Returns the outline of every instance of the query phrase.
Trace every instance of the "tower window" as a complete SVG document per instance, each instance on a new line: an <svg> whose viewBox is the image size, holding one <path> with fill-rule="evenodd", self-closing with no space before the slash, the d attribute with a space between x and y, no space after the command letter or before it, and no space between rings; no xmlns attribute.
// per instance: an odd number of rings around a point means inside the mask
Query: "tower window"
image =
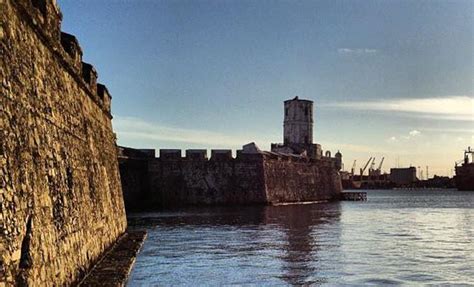
<svg viewBox="0 0 474 287"><path fill-rule="evenodd" d="M305 107L305 111L303 112L305 112L305 116L308 116L308 107Z"/></svg>
<svg viewBox="0 0 474 287"><path fill-rule="evenodd" d="M308 144L308 136L305 136L304 139L304 143L307 144Z"/></svg>
<svg viewBox="0 0 474 287"><path fill-rule="evenodd" d="M285 116L288 116L288 108L285 108Z"/></svg>

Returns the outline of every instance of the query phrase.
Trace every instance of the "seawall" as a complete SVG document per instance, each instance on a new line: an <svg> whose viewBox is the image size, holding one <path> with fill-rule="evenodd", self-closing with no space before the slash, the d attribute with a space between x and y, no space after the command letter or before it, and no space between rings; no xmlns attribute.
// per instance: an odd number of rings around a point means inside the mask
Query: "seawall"
<svg viewBox="0 0 474 287"><path fill-rule="evenodd" d="M1 114L0 158L1 162L0 217L0 285L56 286L69 285L78 281L126 229L126 220L118 167L115 138L111 123L110 105L111 97L105 86L97 83L97 73L92 65L82 62L82 51L75 37L61 32L60 25L62 16L54 0L35 1L25 0L0 0L1 16L0 36Z"/></svg>
<svg viewBox="0 0 474 287"><path fill-rule="evenodd" d="M233 158L230 150L213 150L209 160L205 150L188 150L185 157L181 156L181 150L160 150L160 157L155 157L154 152L149 150L145 153L129 148L121 148L119 154L120 169L126 206L130 210L138 210L151 209L190 205L230 205L273 204L295 202L318 201L338 199L342 189L339 173L332 159L311 160L307 158L266 152L254 153L247 153L238 152L237 157Z"/></svg>

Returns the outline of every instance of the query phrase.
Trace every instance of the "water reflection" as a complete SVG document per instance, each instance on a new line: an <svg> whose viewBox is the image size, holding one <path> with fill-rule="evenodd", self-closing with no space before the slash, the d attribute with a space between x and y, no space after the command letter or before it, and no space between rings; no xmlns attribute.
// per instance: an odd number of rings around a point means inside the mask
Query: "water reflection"
<svg viewBox="0 0 474 287"><path fill-rule="evenodd" d="M325 227L324 233L327 237L327 226L337 226L340 216L340 203L331 203L327 204L274 206L194 208L166 213L150 213L131 216L128 225L140 228L161 228L158 232L150 232L148 241L154 241L158 248L151 252L159 252L168 258L179 256L190 257L186 252L197 254L203 253L216 264L222 259L220 255L227 253L234 257L233 260L238 260L235 276L248 276L239 267L249 267L254 268L259 266L272 276L292 285L296 285L327 282L324 274L318 269L319 263L322 259L318 257L319 246L327 244L328 239L321 236L321 227ZM166 243L168 239L172 241L177 229L181 230L177 239L187 242L185 246L179 246L180 250L173 250L173 246ZM338 243L340 232L335 229L330 235L330 241ZM228 265L228 272L232 272L232 259L223 262ZM214 238L206 238L209 233L204 230L209 230ZM271 262L275 265L270 268L266 266L267 262ZM196 232L202 233L201 237L195 237ZM250 283L238 281L233 283ZM165 253L171 252L171 257ZM188 265L190 260L184 260Z"/></svg>
<svg viewBox="0 0 474 287"><path fill-rule="evenodd" d="M319 242L321 239L317 237L319 227L326 224L333 225L340 217L340 207L339 203L328 203L330 204L307 205L295 205L272 207L265 208L267 224L277 224L281 226L283 231L286 235L285 254L282 258L284 262L281 278L291 285L296 285L320 283L327 282L324 274L318 270L318 263L322 260L318 256ZM334 242L338 242L339 238L333 238Z"/></svg>
<svg viewBox="0 0 474 287"><path fill-rule="evenodd" d="M289 285L339 285L394 284L417 285L425 283L437 285L472 284L474 255L474 194L451 191L370 191L368 201L363 203L349 202L307 205L237 207L227 208L196 208L134 215L129 219L130 225L148 229L148 238L137 260L129 282L129 286L187 286L204 285L211 286L234 285L274 286Z"/></svg>

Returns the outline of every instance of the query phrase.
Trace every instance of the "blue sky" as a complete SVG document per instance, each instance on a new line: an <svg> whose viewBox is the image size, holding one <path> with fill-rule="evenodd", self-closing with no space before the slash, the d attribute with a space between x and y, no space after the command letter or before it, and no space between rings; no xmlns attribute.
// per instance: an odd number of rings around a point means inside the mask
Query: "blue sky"
<svg viewBox="0 0 474 287"><path fill-rule="evenodd" d="M161 1L58 1L63 14L63 30L77 36L84 52L84 60L95 65L101 82L107 85L113 97L114 128L118 134L118 144L146 148L237 148L253 140L263 149L269 149L270 142L282 142L283 100L297 96L315 101L314 141L333 151L340 149L348 168L356 158L359 166L371 156L386 157L384 169L398 165L429 166L430 174L450 174L455 161L461 159L463 149L474 144L473 47L474 42L473 1L193 1L186 0Z"/></svg>

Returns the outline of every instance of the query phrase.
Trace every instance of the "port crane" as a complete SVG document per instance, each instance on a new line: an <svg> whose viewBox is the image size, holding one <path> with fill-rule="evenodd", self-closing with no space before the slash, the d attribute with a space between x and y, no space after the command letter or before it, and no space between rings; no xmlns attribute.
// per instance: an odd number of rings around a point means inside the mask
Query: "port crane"
<svg viewBox="0 0 474 287"><path fill-rule="evenodd" d="M381 169L384 161L384 157L383 156L379 164L377 169L375 171L376 176L378 177L382 174L382 170Z"/></svg>
<svg viewBox="0 0 474 287"><path fill-rule="evenodd" d="M360 169L360 174L361 180L362 182L362 178L363 174L371 161L373 161L371 160L376 158L370 157L369 159L363 168Z"/></svg>
<svg viewBox="0 0 474 287"><path fill-rule="evenodd" d="M377 169L379 171L380 171L381 174L381 169L384 161L384 157L382 157L381 161Z"/></svg>
<svg viewBox="0 0 474 287"><path fill-rule="evenodd" d="M373 157L373 159L370 165L369 171L369 175L370 175L374 172L375 168L374 169L375 165L375 157Z"/></svg>

